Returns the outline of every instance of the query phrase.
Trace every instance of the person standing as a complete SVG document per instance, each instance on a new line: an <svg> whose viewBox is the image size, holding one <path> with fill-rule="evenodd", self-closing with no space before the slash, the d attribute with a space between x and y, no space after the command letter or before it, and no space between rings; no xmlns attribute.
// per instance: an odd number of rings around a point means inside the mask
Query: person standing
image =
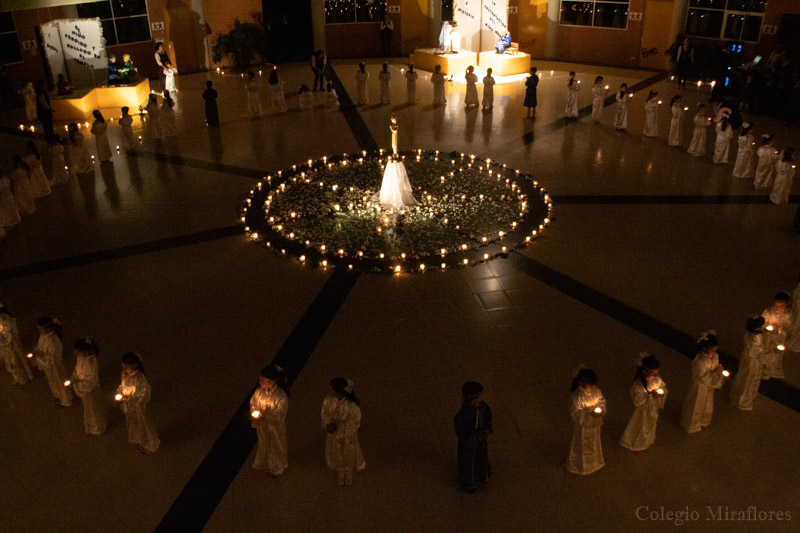
<svg viewBox="0 0 800 533"><path fill-rule="evenodd" d="M539 81L536 67L531 67L529 76L525 82L526 92L525 94L524 105L527 109L527 118L535 119L535 110L537 106L537 89Z"/></svg>
<svg viewBox="0 0 800 533"><path fill-rule="evenodd" d="M3 226L4 228L16 226L21 220L21 219L12 190L14 186L9 178L3 174L0 168L0 226Z"/></svg>
<svg viewBox="0 0 800 533"><path fill-rule="evenodd" d="M461 391L463 399L461 408L454 418L455 432L458 438L457 453L457 462L458 482L466 492L471 493L475 491L480 484L488 482L491 477L491 469L488 454L488 435L493 433L492 426L492 412L488 405L482 400L483 387L479 382L470 381L463 383Z"/></svg>
<svg viewBox="0 0 800 533"><path fill-rule="evenodd" d="M250 400L251 426L256 429L257 439L257 449L252 468L267 470L274 478L282 475L288 467L288 448L286 436L286 417L288 410L288 397L286 392L283 388L285 382L281 368L274 365L270 365L262 369L259 378L259 385Z"/></svg>
<svg viewBox="0 0 800 533"><path fill-rule="evenodd" d="M51 188L45 173L42 162L42 157L33 141L27 141L26 146L27 152L24 157L24 160L30 169L30 180L32 196L36 199L51 195Z"/></svg>
<svg viewBox="0 0 800 533"><path fill-rule="evenodd" d="M99 382L99 370L97 360L99 349L95 341L90 336L77 341L74 346L74 353L76 357L76 364L71 376L71 385L76 395L82 400L84 415L84 428L86 434L99 435L103 434L107 427L107 415Z"/></svg>
<svg viewBox="0 0 800 533"><path fill-rule="evenodd" d="M493 105L494 95L493 90L495 83L492 73L493 72L492 68L487 68L486 75L482 80L483 86L483 95L482 106L483 110L493 110Z"/></svg>
<svg viewBox="0 0 800 533"><path fill-rule="evenodd" d="M55 185L68 183L69 179L69 175L65 158L65 149L62 138L59 135L55 134L47 138L49 152L51 165L51 172L52 184Z"/></svg>
<svg viewBox="0 0 800 533"><path fill-rule="evenodd" d="M630 395L635 407L633 414L624 431L620 441L620 445L631 451L637 452L646 450L653 444L656 434L656 429L660 411L664 406L668 391L664 382L660 376L660 364L656 357L643 353L637 363L637 369L633 385L630 390Z"/></svg>
<svg viewBox="0 0 800 533"><path fill-rule="evenodd" d="M753 179L755 174L755 139L751 132L752 126L750 122L743 122L742 129L738 138L738 146L737 155L732 175L735 177L745 179Z"/></svg>
<svg viewBox="0 0 800 533"><path fill-rule="evenodd" d="M794 148L788 147L783 150L781 159L775 166L776 172L772 190L770 196L770 200L776 204L784 204L788 203L792 187L792 183L796 168L793 158Z"/></svg>
<svg viewBox="0 0 800 533"><path fill-rule="evenodd" d="M352 485L354 472L362 471L366 466L358 440L358 431L361 421L361 414L360 403L354 392L354 383L350 380L342 377L332 379L330 383L331 393L324 398L321 413L321 422L326 434L325 454L327 466L338 473L338 485Z"/></svg>
<svg viewBox="0 0 800 533"><path fill-rule="evenodd" d="M11 375L16 385L23 385L32 380L33 380L33 375L27 360L23 353L22 347L15 317L9 312L4 304L0 303L0 356L5 362L6 369Z"/></svg>
<svg viewBox="0 0 800 533"><path fill-rule="evenodd" d="M136 142L133 135L132 128L132 118L129 114L129 109L126 105L121 108L122 114L118 122L122 130L123 144L128 155L136 154Z"/></svg>
<svg viewBox="0 0 800 533"><path fill-rule="evenodd" d="M366 66L364 62L360 62L358 68L358 70L355 75L356 84L358 99L356 103L357 106L363 105L367 105L369 102L367 82L370 76L366 70Z"/></svg>
<svg viewBox="0 0 800 533"><path fill-rule="evenodd" d="M643 133L644 136L651 137L658 137L658 112L659 102L657 98L658 94L657 92L651 90L648 95L645 106L645 127Z"/></svg>
<svg viewBox="0 0 800 533"><path fill-rule="evenodd" d="M217 104L216 100L218 95L217 91L213 87L213 82L209 80L205 82L206 89L202 94L205 104L206 122L208 126L219 126L219 117Z"/></svg>
<svg viewBox="0 0 800 533"><path fill-rule="evenodd" d="M112 155L108 137L108 126L99 110L94 110L93 113L94 121L91 128L91 133L95 136L97 155L100 162L111 161ZM156 95L150 95L154 97Z"/></svg>
<svg viewBox="0 0 800 533"><path fill-rule="evenodd" d="M15 155L12 159L13 167L11 175L11 188L15 203L19 214L30 215L36 213L36 208L30 180L30 168L20 155Z"/></svg>
<svg viewBox="0 0 800 533"><path fill-rule="evenodd" d="M605 97L607 92L603 84L604 78L601 76L597 76L592 87L592 119L595 123L599 123L602 118Z"/></svg>
<svg viewBox="0 0 800 533"><path fill-rule="evenodd" d="M165 139L164 129L160 109L157 100L157 94L149 94L149 100L145 108L147 112L150 133L154 139L159 141ZM205 93L203 93L203 97L205 98ZM208 114L208 107L207 109L207 116Z"/></svg>
<svg viewBox="0 0 800 533"><path fill-rule="evenodd" d="M790 297L787 292L781 291L776 294L770 307L764 310L761 315L765 320L763 340L766 363L764 369L762 380L773 378L784 379L783 356L789 327L792 322L792 311L789 307Z"/></svg>
<svg viewBox="0 0 800 533"><path fill-rule="evenodd" d="M389 87L391 79L391 74L388 69L388 63L383 63L381 72L379 73L378 77L380 84L380 104L390 104L390 92Z"/></svg>
<svg viewBox="0 0 800 533"><path fill-rule="evenodd" d="M53 125L53 112L46 84L44 80L38 80L36 87L37 100L37 113L39 120L42 124L44 130L45 136L52 135L54 134Z"/></svg>
<svg viewBox="0 0 800 533"><path fill-rule="evenodd" d="M253 118L261 117L263 114L263 110L260 95L260 90L259 83L255 76L254 72L250 71L247 75L244 86L245 87L248 110L249 115Z"/></svg>
<svg viewBox="0 0 800 533"><path fill-rule="evenodd" d="M175 80L175 76L177 71L170 62L167 62L164 68L165 86L165 91L169 91L173 94L177 93L178 91Z"/></svg>
<svg viewBox="0 0 800 533"><path fill-rule="evenodd" d="M418 73L414 69L414 65L409 63L408 69L405 73L406 82L407 86L407 104L414 105L416 101L416 84L418 77Z"/></svg>
<svg viewBox="0 0 800 533"><path fill-rule="evenodd" d="M682 129L682 121L684 110L681 105L681 95L675 95L671 101L670 108L671 114L670 127L668 137L668 146L680 146Z"/></svg>
<svg viewBox="0 0 800 533"><path fill-rule="evenodd" d="M163 42L158 42L156 45L154 57L158 67L159 76L162 82L162 86L166 87L165 86L166 81L166 77L164 69L169 63L169 57L165 49Z"/></svg>
<svg viewBox="0 0 800 533"><path fill-rule="evenodd" d="M565 109L566 116L570 118L578 118L578 95L580 87L578 82L575 77L576 73L572 70L569 74L570 77L567 84L568 93L567 94L567 103Z"/></svg>
<svg viewBox="0 0 800 533"><path fill-rule="evenodd" d="M467 68L465 73L466 89L466 93L464 102L467 109L479 105L477 89L476 84L479 78L474 73L474 66L469 65Z"/></svg>
<svg viewBox="0 0 800 533"><path fill-rule="evenodd" d="M63 364L62 353L63 348L61 340L63 336L63 328L58 320L45 316L38 319L37 326L39 337L36 347L33 352L34 356L34 362L39 369L44 372L51 392L55 400L57 407L68 407L72 405L72 391L68 386L66 372Z"/></svg>
<svg viewBox="0 0 800 533"><path fill-rule="evenodd" d="M441 106L446 104L445 91L445 78L441 71L441 65L436 65L433 73L431 76L431 82L433 85L433 106Z"/></svg>
<svg viewBox="0 0 800 533"><path fill-rule="evenodd" d="M277 67L273 67L273 69L270 73L268 81L270 93L271 97L270 96L271 108L277 113L282 113L288 110L284 94L284 82L279 77Z"/></svg>
<svg viewBox="0 0 800 533"><path fill-rule="evenodd" d="M760 188L766 188L772 186L776 164L779 157L779 153L772 145L774 138L772 134L765 133L761 137L761 146L755 151L758 158L755 174L754 182L754 186Z"/></svg>
<svg viewBox="0 0 800 533"><path fill-rule="evenodd" d="M597 385L598 380L594 371L581 365L573 379L571 389L573 393L571 398L570 413L573 423L573 431L569 454L566 465L566 470L571 473L579 475L587 475L595 472L605 466L602 448L601 429L606 411L606 400Z"/></svg>
<svg viewBox="0 0 800 533"><path fill-rule="evenodd" d="M740 359L737 373L730 390L730 401L737 409L751 411L753 407L753 403L758 394L759 387L765 362L765 356L762 331L766 320L761 316L755 316L747 319L743 350Z"/></svg>
<svg viewBox="0 0 800 533"><path fill-rule="evenodd" d="M128 434L128 442L137 446L139 452L146 455L154 453L158 450L161 444L154 425L147 411L147 407L151 399L151 388L145 375L141 357L138 353L128 352L122 356L122 369L121 382L117 389L115 400L120 406L125 415Z"/></svg>
<svg viewBox="0 0 800 533"><path fill-rule="evenodd" d="M380 29L383 57L392 57L392 46L393 28L394 30L393 22L387 13L380 24Z"/></svg>
<svg viewBox="0 0 800 533"><path fill-rule="evenodd" d="M687 151L691 156L700 157L705 155L706 147L706 128L710 127L711 119L706 114L706 106L700 103L697 107L697 112L693 119L694 128L693 133L688 150Z"/></svg>
<svg viewBox="0 0 800 533"><path fill-rule="evenodd" d="M32 82L27 82L20 92L23 98L27 122L34 122L37 118L37 93Z"/></svg>
<svg viewBox="0 0 800 533"><path fill-rule="evenodd" d="M677 66L677 80L679 89L685 88L686 79L692 67L694 60L694 49L690 47L688 38L684 38L682 43L678 49L676 58Z"/></svg>
<svg viewBox="0 0 800 533"><path fill-rule="evenodd" d="M616 94L616 102L617 106L616 109L614 125L617 131L625 131L627 128L627 104L628 96L627 89L627 84L622 83Z"/></svg>
<svg viewBox="0 0 800 533"><path fill-rule="evenodd" d="M316 92L318 86L320 91L324 90L325 71L327 63L327 58L325 53L320 48L311 56L311 66L314 77L313 91Z"/></svg>
<svg viewBox="0 0 800 533"><path fill-rule="evenodd" d="M93 172L94 170L91 157L85 144L83 135L80 132L76 123L70 123L68 127L68 136L70 141L69 158L69 167L75 175Z"/></svg>
<svg viewBox="0 0 800 533"><path fill-rule="evenodd" d="M697 353L692 364L690 387L682 409L680 425L688 433L697 433L704 427L710 425L714 407L714 390L721 388L725 380L724 369L719 363L717 352L719 341L715 331L711 330L703 333L696 343Z"/></svg>
<svg viewBox="0 0 800 533"><path fill-rule="evenodd" d="M733 135L733 129L729 122L729 114L725 111L722 115L722 119L715 125L716 134L714 154L712 160L713 164L726 164L728 160L730 141Z"/></svg>

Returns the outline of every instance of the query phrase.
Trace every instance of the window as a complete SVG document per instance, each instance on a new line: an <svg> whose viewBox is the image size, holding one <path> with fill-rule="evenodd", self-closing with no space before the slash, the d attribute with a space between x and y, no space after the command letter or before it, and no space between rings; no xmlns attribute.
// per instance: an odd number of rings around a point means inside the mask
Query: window
<svg viewBox="0 0 800 533"><path fill-rule="evenodd" d="M685 29L686 35L719 39L755 42L759 40L762 23L767 0L690 0Z"/></svg>
<svg viewBox="0 0 800 533"><path fill-rule="evenodd" d="M79 4L76 6L78 16L82 18L100 18L103 29L104 37L108 46L136 42L147 41L151 39L149 20L147 14L146 0L103 0L103 1Z"/></svg>
<svg viewBox="0 0 800 533"><path fill-rule="evenodd" d="M5 64L20 62L22 61L22 53L11 12L0 12L0 63Z"/></svg>
<svg viewBox="0 0 800 533"><path fill-rule="evenodd" d="M623 29L627 27L629 0L561 0L560 24L567 25L590 26Z"/></svg>
<svg viewBox="0 0 800 533"><path fill-rule="evenodd" d="M338 23L380 22L386 14L386 0L326 0L325 5L326 23L332 24Z"/></svg>
<svg viewBox="0 0 800 533"><path fill-rule="evenodd" d="M442 4L441 19L443 21L448 21L453 20L454 14L454 0L442 0Z"/></svg>

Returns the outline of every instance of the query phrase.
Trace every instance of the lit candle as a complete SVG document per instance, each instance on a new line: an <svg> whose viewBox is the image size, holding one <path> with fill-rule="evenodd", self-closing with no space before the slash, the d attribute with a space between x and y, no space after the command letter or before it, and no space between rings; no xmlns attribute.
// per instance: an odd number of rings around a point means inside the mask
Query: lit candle
<svg viewBox="0 0 800 533"><path fill-rule="evenodd" d="M602 411L601 407L596 407L594 410L594 412L598 414L602 413Z"/></svg>
<svg viewBox="0 0 800 533"><path fill-rule="evenodd" d="M785 346L781 344L782 345L777 345L776 349L780 351L784 351L785 350Z"/></svg>
<svg viewBox="0 0 800 533"><path fill-rule="evenodd" d="M70 380L66 380L65 382L64 380L64 385L65 387L69 387L71 383L71 381Z"/></svg>
<svg viewBox="0 0 800 533"><path fill-rule="evenodd" d="M607 85L603 88L606 90L610 89L609 88L609 86Z"/></svg>
<svg viewBox="0 0 800 533"><path fill-rule="evenodd" d="M662 395L664 394L664 390L662 388L658 388L656 391L656 392L658 395Z"/></svg>
<svg viewBox="0 0 800 533"><path fill-rule="evenodd" d="M723 369L722 374L724 377L728 377L730 376L730 372L726 370L724 370Z"/></svg>
<svg viewBox="0 0 800 533"><path fill-rule="evenodd" d="M121 401L123 399L123 395L118 393L114 397L115 401Z"/></svg>
<svg viewBox="0 0 800 533"><path fill-rule="evenodd" d="M767 325L765 329L768 331L773 331L774 329L775 328L771 325Z"/></svg>
<svg viewBox="0 0 800 533"><path fill-rule="evenodd" d="M257 419L261 417L261 412L258 410L254 410L251 412L251 416L253 419Z"/></svg>
<svg viewBox="0 0 800 533"><path fill-rule="evenodd" d="M27 356L27 358L31 359L34 356L33 353L28 353Z"/></svg>

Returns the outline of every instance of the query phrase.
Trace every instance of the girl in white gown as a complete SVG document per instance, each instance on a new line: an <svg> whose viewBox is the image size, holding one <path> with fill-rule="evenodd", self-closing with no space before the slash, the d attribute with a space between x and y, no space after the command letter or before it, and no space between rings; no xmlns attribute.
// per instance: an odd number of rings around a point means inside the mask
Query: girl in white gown
<svg viewBox="0 0 800 533"><path fill-rule="evenodd" d="M268 81L270 93L271 108L277 113L282 113L287 111L288 107L285 100L284 91L284 82L279 79L277 67L274 67L270 74Z"/></svg>
<svg viewBox="0 0 800 533"><path fill-rule="evenodd" d="M147 411L147 407L151 399L151 390L148 381L145 376L141 356L136 353L130 352L123 355L121 382L117 389L115 400L120 406L126 417L129 443L136 445L138 450L143 454L150 454L156 452L160 446L160 441L153 423Z"/></svg>
<svg viewBox="0 0 800 533"><path fill-rule="evenodd" d="M74 346L74 354L76 358L76 364L70 378L72 387L75 393L82 400L84 415L84 428L86 434L100 435L105 432L107 425L107 413L99 382L99 370L97 359L99 348L91 336L77 341Z"/></svg>
<svg viewBox="0 0 800 533"><path fill-rule="evenodd" d="M380 104L390 104L390 94L389 87L391 79L391 73L388 69L388 63L383 63L381 72L379 73L378 77L380 84Z"/></svg>
<svg viewBox="0 0 800 533"><path fill-rule="evenodd" d="M682 106L682 100L680 95L675 95L672 99L670 105L671 116L669 133L668 136L668 146L680 146L682 129L682 121L684 110Z"/></svg>
<svg viewBox="0 0 800 533"><path fill-rule="evenodd" d="M41 155L33 141L28 141L26 144L27 153L23 157L30 169L30 176L31 192L34 198L41 198L51 194L51 189L43 167Z"/></svg>
<svg viewBox="0 0 800 533"><path fill-rule="evenodd" d="M171 63L166 63L163 69L163 73L165 77L165 91L169 91L173 94L177 93L178 91L175 80L175 75L177 74L177 70L173 67Z"/></svg>
<svg viewBox="0 0 800 533"><path fill-rule="evenodd" d="M69 168L75 175L79 174L93 172L94 168L92 162L91 157L87 149L83 136L74 122L68 125L70 144L69 155Z"/></svg>
<svg viewBox="0 0 800 533"><path fill-rule="evenodd" d="M796 167L793 157L794 148L786 147L783 152L780 160L775 166L775 177L772 190L770 197L771 201L776 204L784 204L788 203L792 187L793 177L795 173Z"/></svg>
<svg viewBox="0 0 800 533"><path fill-rule="evenodd" d="M160 110L162 126L164 133L166 137L173 137L177 135L176 121L174 109L175 102L172 97L170 92L165 89L162 105Z"/></svg>
<svg viewBox="0 0 800 533"><path fill-rule="evenodd" d="M326 92L326 103L325 101L326 106L335 108L339 106L338 95L330 82L328 82Z"/></svg>
<svg viewBox="0 0 800 533"><path fill-rule="evenodd" d="M758 159L755 175L754 182L755 187L764 188L770 187L773 182L775 167L780 153L773 147L774 136L771 134L763 134L761 139L761 144L756 152Z"/></svg>
<svg viewBox="0 0 800 533"><path fill-rule="evenodd" d="M129 114L129 108L125 106L121 108L122 115L119 120L119 124L122 130L123 145L126 151L126 153L131 154L135 153L137 148L136 141L133 135L132 128L132 118Z"/></svg>
<svg viewBox="0 0 800 533"><path fill-rule="evenodd" d="M706 106L700 103L697 107L697 112L693 119L694 128L689 147L687 151L691 156L700 157L705 155L706 147L706 129L710 126L711 120L706 114Z"/></svg>
<svg viewBox="0 0 800 533"><path fill-rule="evenodd" d="M630 392L635 409L624 431L620 441L620 445L634 452L647 450L653 443L656 435L656 429L660 411L664 406L668 390L660 375L660 362L654 357L643 352L637 362L637 371Z"/></svg>
<svg viewBox="0 0 800 533"><path fill-rule="evenodd" d="M601 121L604 107L604 102L607 92L603 84L604 78L601 76L597 76L592 87L592 119L595 123L599 123Z"/></svg>
<svg viewBox="0 0 800 533"><path fill-rule="evenodd" d="M301 110L305 110L312 109L314 105L314 95L310 89L306 84L302 84L300 89L298 99L299 106Z"/></svg>
<svg viewBox="0 0 800 533"><path fill-rule="evenodd" d="M405 73L407 93L407 103L413 105L416 101L416 85L418 78L418 73L414 69L414 64L408 65L408 69Z"/></svg>
<svg viewBox="0 0 800 533"><path fill-rule="evenodd" d="M35 89L32 82L28 82L20 92L24 100L27 122L32 122L36 120L38 115L37 112L37 97Z"/></svg>
<svg viewBox="0 0 800 533"><path fill-rule="evenodd" d="M257 449L252 468L266 470L274 477L282 475L288 467L288 449L286 435L286 417L288 410L288 397L283 387L285 382L282 370L274 365L270 365L262 369L259 378L259 385L250 400L251 426L256 429L257 439Z"/></svg>
<svg viewBox="0 0 800 533"><path fill-rule="evenodd" d="M742 123L742 129L738 138L738 146L737 155L732 175L735 177L745 179L752 179L755 174L755 139L751 132L752 126L749 122Z"/></svg>
<svg viewBox="0 0 800 533"><path fill-rule="evenodd" d="M359 68L355 75L357 94L357 100L356 105L367 105L369 101L367 82L370 76L366 69L365 63L359 63Z"/></svg>
<svg viewBox="0 0 800 533"><path fill-rule="evenodd" d="M110 161L112 157L112 154L108 137L108 126L103 116L99 110L94 110L93 115L95 119L91 128L91 132L95 138L97 154L100 162Z"/></svg>
<svg viewBox="0 0 800 533"><path fill-rule="evenodd" d="M714 403L714 390L721 388L725 380L724 369L719 363L717 352L719 342L715 331L706 331L697 341L697 353L692 363L691 378L688 394L683 405L680 421L681 427L688 433L697 433L704 427L710 425L713 413Z"/></svg>
<svg viewBox="0 0 800 533"><path fill-rule="evenodd" d="M491 110L493 107L494 94L493 89L494 89L495 81L492 75L492 68L487 68L486 75L482 80L483 84L483 93L482 108Z"/></svg>
<svg viewBox="0 0 800 533"><path fill-rule="evenodd" d="M6 369L11 375L16 385L24 385L34 378L27 360L23 352L16 321L16 318L12 316L4 305L0 302L0 356L5 362Z"/></svg>
<svg viewBox="0 0 800 533"><path fill-rule="evenodd" d="M35 213L36 209L29 177L30 173L29 167L24 161L21 156L17 155L12 159L11 188L17 209L20 214L29 215Z"/></svg>
<svg viewBox="0 0 800 533"><path fill-rule="evenodd" d="M744 346L739 362L738 371L734 378L730 391L730 401L738 409L748 411L752 410L754 401L757 396L765 362L765 356L762 331L765 321L762 316L749 317L746 324L746 332L744 338Z"/></svg>
<svg viewBox="0 0 800 533"><path fill-rule="evenodd" d="M605 465L602 449L601 434L601 429L606 411L606 402L600 390L597 386L597 376L593 371L587 368L580 368L575 375L571 389L573 393L571 398L570 413L573 423L573 434L566 466L567 471L574 474L585 475L593 473Z"/></svg>
<svg viewBox="0 0 800 533"><path fill-rule="evenodd" d="M62 138L58 135L54 134L48 138L48 143L51 165L52 185L69 183L69 175L65 157L65 149Z"/></svg>
<svg viewBox="0 0 800 533"><path fill-rule="evenodd" d="M658 112L659 102L657 98L658 94L657 92L651 90L648 95L645 105L645 126L643 134L648 137L658 137Z"/></svg>
<svg viewBox="0 0 800 533"><path fill-rule="evenodd" d="M578 117L578 95L580 86L577 80L575 79L576 73L571 71L569 74L570 77L567 84L567 102L565 108L565 113L567 117L574 118Z"/></svg>
<svg viewBox="0 0 800 533"><path fill-rule="evenodd" d="M326 433L325 455L327 466L338 473L338 485L352 485L354 472L361 471L366 467L359 443L358 435L361 419L360 403L353 390L353 382L345 378L335 378L330 381L331 393L324 398L321 413L321 420L322 426Z"/></svg>
<svg viewBox="0 0 800 533"><path fill-rule="evenodd" d="M790 295L782 290L775 295L772 305L763 311L761 315L765 321L763 337L765 358L765 363L762 380L773 378L784 379L783 360L784 350L777 348L781 346L785 346L793 311L789 307Z"/></svg>
<svg viewBox="0 0 800 533"><path fill-rule="evenodd" d="M625 131L627 128L627 105L628 95L627 91L628 89L627 84L622 83L616 95L616 110L614 126L618 131Z"/></svg>
<svg viewBox="0 0 800 533"><path fill-rule="evenodd" d="M431 77L431 82L433 85L433 106L440 106L446 104L445 91L445 78L441 71L441 66L436 64L434 72Z"/></svg>
<svg viewBox="0 0 800 533"><path fill-rule="evenodd" d="M465 105L468 108L479 105L477 89L476 84L479 78L474 73L474 66L469 65L466 70L465 75L466 86Z"/></svg>
<svg viewBox="0 0 800 533"><path fill-rule="evenodd" d="M6 228L15 226L21 221L21 217L17 207L13 193L13 185L10 179L4 175L0 175L0 225Z"/></svg>
<svg viewBox="0 0 800 533"><path fill-rule="evenodd" d="M247 73L244 85L246 96L247 106L250 117L254 118L263 116L263 109L261 100L259 80L255 78L255 73L251 71Z"/></svg>
<svg viewBox="0 0 800 533"><path fill-rule="evenodd" d="M158 105L156 94L150 94L146 108L150 134L156 140L163 140L165 136L160 109Z"/></svg>
<svg viewBox="0 0 800 533"><path fill-rule="evenodd" d="M37 327L39 334L37 345L33 352L35 365L45 374L49 387L58 407L69 407L72 403L72 389L65 384L67 377L63 362L62 354L63 348L61 340L63 336L63 329L59 321L46 316L40 318L37 322Z"/></svg>
<svg viewBox="0 0 800 533"><path fill-rule="evenodd" d="M716 135L714 153L712 160L713 164L724 164L728 162L730 143L733 136L733 129L729 122L729 116L727 112L722 114L722 119L715 125Z"/></svg>

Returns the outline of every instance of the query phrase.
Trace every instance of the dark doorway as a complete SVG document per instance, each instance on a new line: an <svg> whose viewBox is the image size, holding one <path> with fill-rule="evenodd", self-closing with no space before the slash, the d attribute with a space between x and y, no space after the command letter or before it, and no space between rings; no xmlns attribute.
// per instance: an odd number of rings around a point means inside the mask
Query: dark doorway
<svg viewBox="0 0 800 533"><path fill-rule="evenodd" d="M262 0L262 5L268 50L269 61L276 63L294 61L307 60L313 52L313 34L311 4L311 0Z"/></svg>
<svg viewBox="0 0 800 533"><path fill-rule="evenodd" d="M779 32L779 41L783 47L793 55L800 55L800 15L796 14L783 14Z"/></svg>

